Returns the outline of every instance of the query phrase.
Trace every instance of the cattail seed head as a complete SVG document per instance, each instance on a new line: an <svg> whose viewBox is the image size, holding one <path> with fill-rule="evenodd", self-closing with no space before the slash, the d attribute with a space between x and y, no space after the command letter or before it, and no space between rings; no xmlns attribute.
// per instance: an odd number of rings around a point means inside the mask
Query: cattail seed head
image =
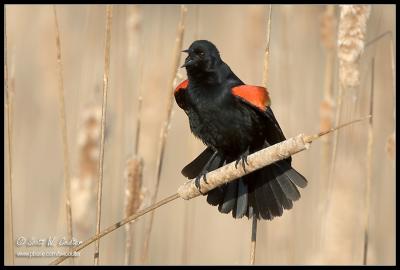
<svg viewBox="0 0 400 270"><path fill-rule="evenodd" d="M346 88L358 87L360 83L360 78L359 65L358 61L364 49L366 30L367 21L369 17L371 9L371 5L341 5L339 29L338 30L338 46L339 70L339 76L341 84Z"/></svg>

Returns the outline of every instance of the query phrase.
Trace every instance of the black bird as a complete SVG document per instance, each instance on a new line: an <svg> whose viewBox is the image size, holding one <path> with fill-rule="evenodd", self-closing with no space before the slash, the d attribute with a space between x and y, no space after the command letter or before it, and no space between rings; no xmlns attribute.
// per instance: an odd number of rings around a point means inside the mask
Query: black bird
<svg viewBox="0 0 400 270"><path fill-rule="evenodd" d="M267 90L262 87L246 85L234 74L227 64L223 62L215 45L206 40L197 40L187 50L182 51L188 54L182 67L186 68L188 79L179 84L175 91L175 98L177 103L188 115L191 130L194 135L202 140L207 147L196 159L183 168L182 174L190 179L195 179L196 186L199 187L199 180L209 172L218 168L229 162L236 161L236 165L240 162L245 169L246 156L261 149L285 140L285 137L270 107L270 100ZM217 207L222 214L232 212L233 218L250 217L255 216L259 219L272 219L283 214L283 209L291 209L294 201L298 200L300 196L297 186L303 188L307 185L307 180L291 166L291 157L281 160L224 185L211 190L207 194L207 203Z"/></svg>

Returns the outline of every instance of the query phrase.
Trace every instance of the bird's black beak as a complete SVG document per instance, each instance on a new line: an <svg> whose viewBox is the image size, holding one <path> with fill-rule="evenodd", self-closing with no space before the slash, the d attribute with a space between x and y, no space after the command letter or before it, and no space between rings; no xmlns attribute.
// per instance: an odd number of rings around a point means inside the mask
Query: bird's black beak
<svg viewBox="0 0 400 270"><path fill-rule="evenodd" d="M190 66L194 64L194 62L192 58L188 57L184 60L186 61L184 63L181 67L181 68Z"/></svg>
<svg viewBox="0 0 400 270"><path fill-rule="evenodd" d="M182 52L187 53L189 53L189 50L187 48L186 50L182 50Z"/></svg>

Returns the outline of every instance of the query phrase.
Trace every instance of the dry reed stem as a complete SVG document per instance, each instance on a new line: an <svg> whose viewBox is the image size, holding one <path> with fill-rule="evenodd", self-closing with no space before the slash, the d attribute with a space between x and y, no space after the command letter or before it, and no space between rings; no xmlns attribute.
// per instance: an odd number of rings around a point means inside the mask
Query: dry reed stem
<svg viewBox="0 0 400 270"><path fill-rule="evenodd" d="M142 52L142 56L140 60L139 82L138 93L138 105L136 120L135 142L134 145L134 155L138 155L139 149L139 142L141 127L142 107L143 98L142 93L143 83L144 63L144 55ZM143 48L143 38L141 44L141 48Z"/></svg>
<svg viewBox="0 0 400 270"><path fill-rule="evenodd" d="M325 135L344 127L364 120L370 118L370 116L351 121L331 129L314 135L308 135L300 134L279 143L263 149L248 156L248 164L245 172L241 166L236 169L234 161L207 174L207 184L202 177L200 181L200 188L203 193L227 182L236 180L236 179L275 162L286 158L309 148L311 142ZM126 218L114 224L85 241L80 245L75 247L72 251L79 251L92 243L124 225L129 222L133 221L147 213L152 211L180 197L187 200L197 197L201 194L195 185L193 180L189 180L178 188L178 192L156 203L149 206L133 215ZM68 256L58 258L49 264L56 265L64 261Z"/></svg>
<svg viewBox="0 0 400 270"><path fill-rule="evenodd" d="M366 5L341 5L340 20L338 30L338 52L337 52L339 60L339 89L336 104L335 126L339 125L341 116L342 104L344 90L360 86L359 85L359 78L358 61L364 49L364 41L366 29L366 23L370 13L370 6ZM338 138L338 134L336 133L333 138L333 143L331 155L331 163L328 176L327 198L323 210L325 216L322 220L321 233L320 231L321 241L324 241L326 222L328 211L331 201L333 185L333 175L335 167Z"/></svg>
<svg viewBox="0 0 400 270"><path fill-rule="evenodd" d="M255 256L256 248L257 230L257 218L253 216L252 225L251 236L251 240L250 257L250 264L253 265L255 264Z"/></svg>
<svg viewBox="0 0 400 270"><path fill-rule="evenodd" d="M392 31L387 31L373 39L365 44L365 48L366 48L375 43L382 40L384 37L388 36L389 38L391 64L393 93L393 111L394 129L393 134L389 135L386 143L386 151L390 160L395 160L395 137L396 115L396 82L394 54L394 48L393 35Z"/></svg>
<svg viewBox="0 0 400 270"><path fill-rule="evenodd" d="M128 217L136 213L140 207L143 200L142 186L142 182L143 160L139 157L135 156L135 157L129 159L127 162L124 174L126 181L125 197L125 201L124 218ZM125 225L126 236L125 249L125 257L124 261L125 265L130 265L128 264L132 261L131 257L132 241L131 227L129 223Z"/></svg>
<svg viewBox="0 0 400 270"><path fill-rule="evenodd" d="M272 9L272 5L269 5L269 11L267 27L268 30L267 35L267 41L265 53L264 58L264 65L263 80L263 84L266 88L267 87L269 76L268 78L269 72L269 64L270 40L271 22Z"/></svg>
<svg viewBox="0 0 400 270"><path fill-rule="evenodd" d="M106 15L107 17L106 22L105 41L105 63L104 67L103 88L102 116L101 127L101 139L100 143L99 164L98 170L99 170L98 184L97 197L96 234L100 233L101 210L102 192L103 172L104 150L104 135L106 118L107 96L109 85L110 56L111 31L112 19L112 13L113 5L107 5L106 10ZM99 240L95 242L94 263L95 265L99 265L99 246L100 242Z"/></svg>
<svg viewBox="0 0 400 270"><path fill-rule="evenodd" d="M369 225L370 207L371 193L372 171L372 165L373 159L372 155L373 147L373 106L374 88L375 64L375 60L373 57L371 66L372 66L371 80L370 103L370 108L369 112L372 117L369 119L368 132L367 153L366 172L366 176L365 201L365 209L364 232L364 240L363 261L363 265L367 265L368 254L369 232Z"/></svg>
<svg viewBox="0 0 400 270"><path fill-rule="evenodd" d="M165 147L171 120L172 115L173 97L173 92L180 61L185 25L185 21L187 9L184 5L181 5L180 12L180 18L178 26L178 31L175 44L173 64L173 73L171 74L171 78L168 85L171 89L171 94L168 99L166 116L168 117L164 121L161 129L158 149L156 170L155 177L156 181L155 188L151 201L151 205L155 203L158 193L162 166L162 162L164 157ZM144 263L147 261L148 255L149 244L154 216L154 213L151 213L149 222L147 230L146 229L144 244L143 243L141 262Z"/></svg>
<svg viewBox="0 0 400 270"><path fill-rule="evenodd" d="M61 47L59 27L56 7L57 6L53 5L53 9L55 29L56 38L57 60L58 84L60 123L61 127L63 148L64 174L65 201L66 211L67 227L67 231L69 239L73 238L72 216L71 203L71 189L70 166L69 150L68 137L68 133L66 115L64 87L63 76L63 70L61 54ZM71 262L74 263L73 257Z"/></svg>
<svg viewBox="0 0 400 270"><path fill-rule="evenodd" d="M8 198L5 202L8 213L7 217L8 229L7 234L8 238L6 246L7 246L6 257L11 264L14 265L14 244L13 211L13 206L12 185L13 181L12 146L12 123L13 119L12 114L13 103L12 92L10 88L8 75L7 52L7 38L6 15L6 7L5 10L4 38L4 50L5 54L4 59L4 78L6 86L6 90L5 94L6 98L5 110L7 122L7 129L6 133L7 141L7 184L8 188L7 190Z"/></svg>
<svg viewBox="0 0 400 270"><path fill-rule="evenodd" d="M140 38L140 43L134 41L134 37L139 40L142 30L142 16L138 5L133 5L129 12L126 24L127 29L128 41L128 61L130 62L134 61L133 56L139 56L138 50L143 49L144 38ZM135 133L134 146L134 150L133 152L134 156L138 156L139 144L140 133L141 127L141 113L143 97L142 96L143 79L144 61L144 55L143 51L142 51L138 66L139 68L139 80L138 84L139 86L137 92L138 97L137 112L135 116L136 128ZM139 47L136 46L139 43Z"/></svg>

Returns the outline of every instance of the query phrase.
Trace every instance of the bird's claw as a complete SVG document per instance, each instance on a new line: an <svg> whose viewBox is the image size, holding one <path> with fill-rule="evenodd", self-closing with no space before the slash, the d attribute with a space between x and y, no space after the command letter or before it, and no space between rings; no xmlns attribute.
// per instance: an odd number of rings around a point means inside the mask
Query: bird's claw
<svg viewBox="0 0 400 270"><path fill-rule="evenodd" d="M201 189L200 183L200 179L203 177L204 182L207 184L206 172L204 173L202 173L197 176L194 182L194 183L196 187L200 193L200 194L204 195L206 194L202 192Z"/></svg>
<svg viewBox="0 0 400 270"><path fill-rule="evenodd" d="M235 167L237 170L237 166L241 160L243 170L246 172L246 166L245 166L246 164L249 165L247 159L248 154L249 156L249 149L247 149L245 153L241 155L240 156L236 161L235 163Z"/></svg>

